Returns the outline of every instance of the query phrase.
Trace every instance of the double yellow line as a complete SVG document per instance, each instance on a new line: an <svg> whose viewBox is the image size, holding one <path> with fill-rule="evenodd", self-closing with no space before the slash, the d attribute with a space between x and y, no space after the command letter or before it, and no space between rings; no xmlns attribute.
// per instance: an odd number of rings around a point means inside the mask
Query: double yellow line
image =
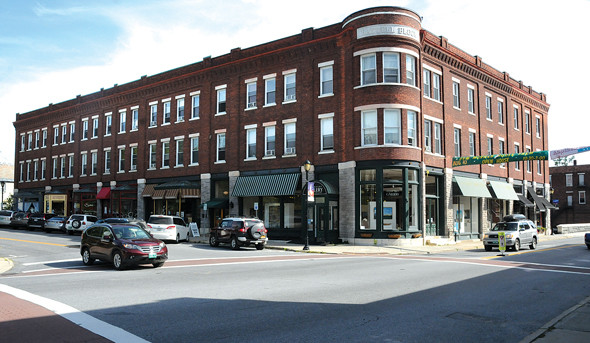
<svg viewBox="0 0 590 343"><path fill-rule="evenodd" d="M67 247L67 245L54 243L43 242L24 240L10 238L6 238L0 237L0 240L5 240L22 242L29 243L40 244L56 246Z"/></svg>
<svg viewBox="0 0 590 343"><path fill-rule="evenodd" d="M583 244L576 244L574 245L568 245L556 247L551 248L539 249L524 251L515 252L507 254L504 256L499 255L497 256L493 256L483 257L483 259L493 259L501 257L518 255L536 252L540 252L554 250L560 249L569 248L576 246L580 246Z"/></svg>

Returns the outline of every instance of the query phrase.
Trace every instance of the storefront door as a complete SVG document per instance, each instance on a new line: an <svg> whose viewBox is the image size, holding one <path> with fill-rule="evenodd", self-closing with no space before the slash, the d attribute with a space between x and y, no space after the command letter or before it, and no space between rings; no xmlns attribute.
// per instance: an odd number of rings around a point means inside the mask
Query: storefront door
<svg viewBox="0 0 590 343"><path fill-rule="evenodd" d="M425 206L426 210L426 236L438 236L438 230L437 230L439 218L438 203L438 199L434 198L426 198L426 202Z"/></svg>
<svg viewBox="0 0 590 343"><path fill-rule="evenodd" d="M338 239L338 209L336 200L329 202L326 197L317 197L316 195L315 201L308 203L307 215L308 221L308 228L311 241L318 243L335 243Z"/></svg>

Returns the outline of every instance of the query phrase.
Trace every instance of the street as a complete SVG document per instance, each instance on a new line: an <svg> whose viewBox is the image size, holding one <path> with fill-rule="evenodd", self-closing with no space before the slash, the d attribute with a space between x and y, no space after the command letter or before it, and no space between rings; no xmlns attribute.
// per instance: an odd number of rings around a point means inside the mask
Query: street
<svg viewBox="0 0 590 343"><path fill-rule="evenodd" d="M14 261L14 268L0 277L0 284L59 302L150 342L262 342L293 341L328 342L454 342L458 341L503 342L518 342L556 316L590 295L590 253L579 238L555 240L540 243L535 251L525 248L519 253L509 252L501 258L498 251L462 251L425 255L347 255L313 254L267 249L260 251L248 247L234 252L227 246L212 248L207 245L193 243L169 244L170 258L162 268L143 266L120 272L105 263L98 262L92 267L83 267L79 253L79 236L0 228L0 257L7 257Z"/></svg>

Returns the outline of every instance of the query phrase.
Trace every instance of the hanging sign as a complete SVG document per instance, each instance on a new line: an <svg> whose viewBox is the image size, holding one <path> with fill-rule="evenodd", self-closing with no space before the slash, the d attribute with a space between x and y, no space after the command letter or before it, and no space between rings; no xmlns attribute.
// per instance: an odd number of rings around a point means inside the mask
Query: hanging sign
<svg viewBox="0 0 590 343"><path fill-rule="evenodd" d="M557 150L553 150L550 152L550 156L551 160L553 160L564 157L588 151L590 151L590 146L585 146L587 147L570 148Z"/></svg>
<svg viewBox="0 0 590 343"><path fill-rule="evenodd" d="M458 167L467 165L486 164L493 164L513 162L521 161L538 160L548 160L548 151L544 151L528 152L524 153L504 154L481 156L453 157L452 167Z"/></svg>
<svg viewBox="0 0 590 343"><path fill-rule="evenodd" d="M310 202L314 202L315 198L315 183L313 182L308 182L307 191L307 201Z"/></svg>

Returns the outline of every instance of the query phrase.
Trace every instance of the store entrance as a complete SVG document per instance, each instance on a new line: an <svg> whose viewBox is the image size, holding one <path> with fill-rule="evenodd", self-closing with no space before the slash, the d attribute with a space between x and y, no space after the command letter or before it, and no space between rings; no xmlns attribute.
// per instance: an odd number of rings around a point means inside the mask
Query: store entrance
<svg viewBox="0 0 590 343"><path fill-rule="evenodd" d="M337 243L339 235L339 225L338 196L333 194L328 194L328 190L332 188L324 182L316 181L314 185L315 192L313 201L307 201L307 228L310 242L317 244ZM304 188L304 194L308 191Z"/></svg>

